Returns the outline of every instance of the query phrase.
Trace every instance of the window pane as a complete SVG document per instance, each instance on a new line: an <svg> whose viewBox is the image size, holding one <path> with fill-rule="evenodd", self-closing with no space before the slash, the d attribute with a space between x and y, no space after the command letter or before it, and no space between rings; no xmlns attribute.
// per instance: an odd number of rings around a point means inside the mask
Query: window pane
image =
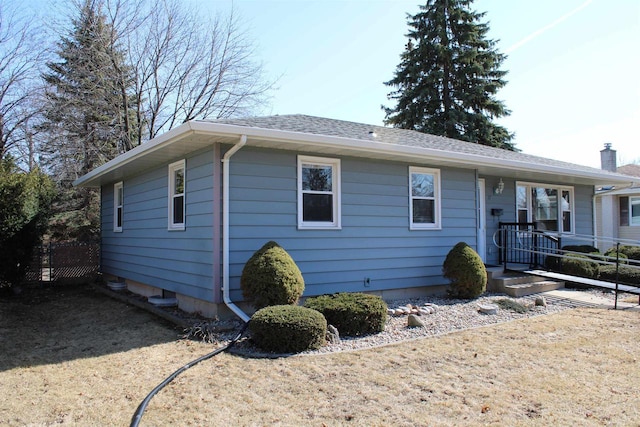
<svg viewBox="0 0 640 427"><path fill-rule="evenodd" d="M517 189L517 208L520 209L527 209L527 188L522 186L518 186ZM527 222L525 221L518 221L521 222Z"/></svg>
<svg viewBox="0 0 640 427"><path fill-rule="evenodd" d="M412 186L412 196L417 197L435 197L434 186L434 176L430 174L413 173L411 178Z"/></svg>
<svg viewBox="0 0 640 427"><path fill-rule="evenodd" d="M572 232L571 227L571 212L567 211L565 211L562 218L563 222L563 232L568 233Z"/></svg>
<svg viewBox="0 0 640 427"><path fill-rule="evenodd" d="M174 180L174 194L183 194L184 192L184 169L179 169L175 171Z"/></svg>
<svg viewBox="0 0 640 427"><path fill-rule="evenodd" d="M630 198L631 210L631 225L640 225L640 198L637 198L633 197L635 198Z"/></svg>
<svg viewBox="0 0 640 427"><path fill-rule="evenodd" d="M538 187L536 188L532 188L532 210L533 220L536 224L536 228L543 230L558 231L558 209L557 190Z"/></svg>
<svg viewBox="0 0 640 427"><path fill-rule="evenodd" d="M303 221L322 222L333 222L333 196L324 194L313 194L305 193L303 196Z"/></svg>
<svg viewBox="0 0 640 427"><path fill-rule="evenodd" d="M184 223L184 196L177 196L173 198L173 224L180 224Z"/></svg>
<svg viewBox="0 0 640 427"><path fill-rule="evenodd" d="M435 224L435 201L426 199L413 199L413 223L423 223Z"/></svg>
<svg viewBox="0 0 640 427"><path fill-rule="evenodd" d="M122 227L122 207L118 207L117 210L116 217L117 215L116 221L116 225L118 228Z"/></svg>
<svg viewBox="0 0 640 427"><path fill-rule="evenodd" d="M332 166L312 165L305 165L302 166L302 189L308 191L324 191L328 192L332 191Z"/></svg>
<svg viewBox="0 0 640 427"><path fill-rule="evenodd" d="M527 223L528 221L528 211L526 210L519 209L518 212L518 222L521 223Z"/></svg>
<svg viewBox="0 0 640 427"><path fill-rule="evenodd" d="M121 187L119 187L117 191L117 204L118 206L122 206L123 204L123 188Z"/></svg>
<svg viewBox="0 0 640 427"><path fill-rule="evenodd" d="M571 226L572 220L571 222L571 217L572 213L570 192L566 190L562 190L562 197L561 201L562 205L562 216L563 226L562 231L566 233L572 232Z"/></svg>
<svg viewBox="0 0 640 427"><path fill-rule="evenodd" d="M629 224L629 197L624 196L619 198L619 214L620 226L628 226Z"/></svg>

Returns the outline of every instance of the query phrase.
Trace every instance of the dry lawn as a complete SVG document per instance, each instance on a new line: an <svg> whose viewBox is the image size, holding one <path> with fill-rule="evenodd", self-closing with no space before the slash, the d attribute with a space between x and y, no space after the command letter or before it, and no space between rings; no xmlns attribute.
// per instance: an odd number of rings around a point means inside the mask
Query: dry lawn
<svg viewBox="0 0 640 427"><path fill-rule="evenodd" d="M554 314L359 352L271 359L251 359L225 353L191 368L151 400L140 425L318 426L537 425L593 425L640 426L640 312L587 309L574 309ZM27 293L19 298L0 299L0 425L128 425L136 408L147 393L175 369L213 349L211 345L178 339L182 332L141 310L110 299L85 288L64 288Z"/></svg>

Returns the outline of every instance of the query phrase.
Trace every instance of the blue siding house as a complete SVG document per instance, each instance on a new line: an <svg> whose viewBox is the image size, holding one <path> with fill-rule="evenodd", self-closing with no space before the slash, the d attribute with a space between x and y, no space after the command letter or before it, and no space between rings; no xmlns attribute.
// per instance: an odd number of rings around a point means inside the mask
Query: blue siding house
<svg viewBox="0 0 640 427"><path fill-rule="evenodd" d="M289 252L303 273L306 285L304 297L343 291L375 292L389 299L440 292L447 283L440 270L445 256L457 242L464 241L473 246L488 264L498 262L498 252L492 240L500 221L535 222L541 228L566 235L594 233L594 185L629 184L629 177L597 169L411 131L302 115L285 115L253 118L189 122L131 150L78 179L75 185L101 187L102 243L102 272L108 277L126 281L129 290L148 296L162 294L175 295L181 308L211 316L226 316L231 310L243 318L246 309L238 282L247 259L268 240L275 240Z"/></svg>

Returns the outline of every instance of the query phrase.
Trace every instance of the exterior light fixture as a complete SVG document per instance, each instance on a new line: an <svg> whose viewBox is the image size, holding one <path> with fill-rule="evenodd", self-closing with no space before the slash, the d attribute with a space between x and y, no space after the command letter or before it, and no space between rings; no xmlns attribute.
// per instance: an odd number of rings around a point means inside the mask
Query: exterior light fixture
<svg viewBox="0 0 640 427"><path fill-rule="evenodd" d="M498 195L503 193L504 187L504 183L502 179L501 177L497 185L494 189L494 194Z"/></svg>

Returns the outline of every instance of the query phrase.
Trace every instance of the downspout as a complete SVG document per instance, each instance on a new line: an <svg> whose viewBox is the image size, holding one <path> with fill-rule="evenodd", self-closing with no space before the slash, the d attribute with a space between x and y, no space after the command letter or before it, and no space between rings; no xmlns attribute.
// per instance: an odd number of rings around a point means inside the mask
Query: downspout
<svg viewBox="0 0 640 427"><path fill-rule="evenodd" d="M241 319L245 322L249 321L250 317L231 301L230 297L229 280L229 234L230 230L229 223L229 205L230 201L229 194L230 158L247 143L247 135L241 135L240 140L226 152L222 159L223 167L223 200L222 204L223 216L223 227L222 232L223 236L222 247L222 255L223 281L222 285L223 295L223 300L226 306L236 314Z"/></svg>

